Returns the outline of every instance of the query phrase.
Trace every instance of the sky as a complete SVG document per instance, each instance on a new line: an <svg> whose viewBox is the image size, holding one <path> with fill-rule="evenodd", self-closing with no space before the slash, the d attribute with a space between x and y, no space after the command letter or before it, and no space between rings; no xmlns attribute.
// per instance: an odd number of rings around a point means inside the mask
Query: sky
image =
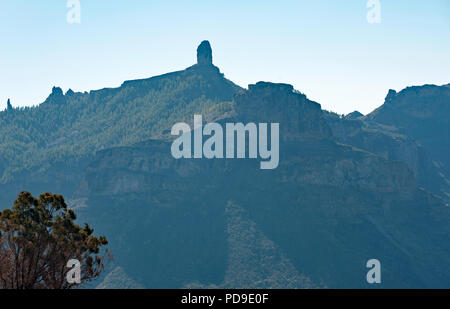
<svg viewBox="0 0 450 309"><path fill-rule="evenodd" d="M64 90L85 91L120 86L123 81L149 77L186 68L196 62L196 48L201 41L207 39L212 45L214 62L229 79L243 87L261 81L289 83L313 100L321 104L322 108L344 114L357 110L366 114L382 104L389 89L399 90L414 85L450 83L450 0L380 0L380 23L369 23L367 16L375 7L367 7L368 0L316 0L312 1L216 0L175 1L167 0L80 0L80 23L69 23L67 18L72 9L67 7L68 0L0 0L0 109L5 108L8 97L14 106L29 106L41 104L50 93L53 86L59 86Z"/></svg>

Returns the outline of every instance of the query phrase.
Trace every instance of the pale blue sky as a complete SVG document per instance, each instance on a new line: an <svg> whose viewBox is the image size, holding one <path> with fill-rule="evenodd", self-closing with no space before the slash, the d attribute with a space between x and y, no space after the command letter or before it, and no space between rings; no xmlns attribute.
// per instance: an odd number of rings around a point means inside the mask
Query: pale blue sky
<svg viewBox="0 0 450 309"><path fill-rule="evenodd" d="M201 1L113 0L81 0L81 24L69 24L66 20L66 0L0 0L0 109L5 108L7 98L11 98L14 106L37 105L47 97L53 86L61 86L63 90L86 91L107 87L117 87L125 80L148 77L188 67L194 63L196 47L204 39L210 40L213 48L214 62L229 79L244 87L259 80L289 83L328 110L344 113L359 110L365 114L382 104L389 88L400 90L406 86L430 83L439 84L450 83L450 0L381 0L381 24L368 24L366 0L272 1L256 0Z"/></svg>

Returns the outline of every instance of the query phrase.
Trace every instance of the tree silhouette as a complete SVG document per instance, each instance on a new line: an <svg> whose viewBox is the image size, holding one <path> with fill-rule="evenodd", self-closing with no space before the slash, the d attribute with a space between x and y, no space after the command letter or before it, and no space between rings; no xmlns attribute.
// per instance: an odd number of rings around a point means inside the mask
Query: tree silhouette
<svg viewBox="0 0 450 309"><path fill-rule="evenodd" d="M66 265L70 260L75 259L81 263L81 283L89 281L97 277L104 268L104 260L109 256L108 249L104 250L105 255L100 255L101 247L107 244L105 236L97 237L93 236L93 230L87 223L83 228L74 223L76 216L73 210L67 208L63 196L49 193L41 194L37 200L28 192L21 192L14 204L13 208L0 212L0 289L66 289L73 288L76 284L67 282L67 274L71 269Z"/></svg>

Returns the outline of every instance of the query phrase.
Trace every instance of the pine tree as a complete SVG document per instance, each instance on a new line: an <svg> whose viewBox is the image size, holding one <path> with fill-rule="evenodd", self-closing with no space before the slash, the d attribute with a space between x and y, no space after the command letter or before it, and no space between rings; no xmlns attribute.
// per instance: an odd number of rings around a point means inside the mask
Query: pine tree
<svg viewBox="0 0 450 309"><path fill-rule="evenodd" d="M104 257L100 253L100 249L108 243L104 236L97 237L93 235L94 230L87 224L82 227L76 224L76 215L73 210L69 209L61 195L48 193L42 194L37 199L28 192L21 192L14 204L13 208L0 211L0 289L65 289L74 288L76 284L66 281L69 270L67 263L73 259L78 260L81 269L80 279L81 283L90 281L98 277L104 268L104 260L110 256L106 249Z"/></svg>

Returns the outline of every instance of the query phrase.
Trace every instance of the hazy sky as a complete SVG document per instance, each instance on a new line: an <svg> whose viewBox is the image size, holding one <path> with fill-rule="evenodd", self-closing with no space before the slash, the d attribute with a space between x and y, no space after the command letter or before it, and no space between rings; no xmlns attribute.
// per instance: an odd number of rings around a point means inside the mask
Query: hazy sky
<svg viewBox="0 0 450 309"><path fill-rule="evenodd" d="M45 100L53 86L61 86L63 90L86 91L107 87L117 87L125 80L148 77L188 67L196 61L196 47L204 39L210 40L213 50L214 62L229 79L244 87L259 80L289 83L326 109L345 114L356 109L366 114L382 104L389 88L398 90L411 85L450 83L450 0L381 0L381 23L367 23L367 0L290 1L238 0L215 1L99 0L81 0L81 24L67 23L67 0L0 0L0 109L5 108L7 98L11 98L13 106L37 105Z"/></svg>

